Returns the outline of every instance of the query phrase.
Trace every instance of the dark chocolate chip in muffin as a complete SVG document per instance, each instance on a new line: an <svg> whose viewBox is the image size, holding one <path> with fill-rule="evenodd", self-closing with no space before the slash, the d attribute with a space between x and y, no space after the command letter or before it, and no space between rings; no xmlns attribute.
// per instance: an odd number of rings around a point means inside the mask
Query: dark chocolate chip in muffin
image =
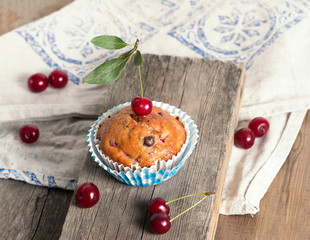
<svg viewBox="0 0 310 240"><path fill-rule="evenodd" d="M130 114L130 117L137 122L139 122L138 116L134 114Z"/></svg>
<svg viewBox="0 0 310 240"><path fill-rule="evenodd" d="M144 139L143 145L144 145L148 147L152 147L154 145L155 141L155 140L154 136L148 136L144 137Z"/></svg>
<svg viewBox="0 0 310 240"><path fill-rule="evenodd" d="M158 112L159 115L163 116L163 113L162 112Z"/></svg>

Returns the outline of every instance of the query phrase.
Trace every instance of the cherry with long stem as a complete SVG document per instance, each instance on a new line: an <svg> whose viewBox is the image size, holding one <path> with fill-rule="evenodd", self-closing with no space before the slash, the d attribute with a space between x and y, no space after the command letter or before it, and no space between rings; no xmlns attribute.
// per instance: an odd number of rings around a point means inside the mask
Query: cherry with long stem
<svg viewBox="0 0 310 240"><path fill-rule="evenodd" d="M138 40L137 38L135 45L134 44L135 57L134 62L135 64L138 68L140 84L141 96L134 97L131 102L131 106L132 110L136 115L141 116L147 115L151 113L153 106L152 102L149 98L143 97L143 89L141 73L140 65L142 64L142 57L140 52L138 49L139 38Z"/></svg>

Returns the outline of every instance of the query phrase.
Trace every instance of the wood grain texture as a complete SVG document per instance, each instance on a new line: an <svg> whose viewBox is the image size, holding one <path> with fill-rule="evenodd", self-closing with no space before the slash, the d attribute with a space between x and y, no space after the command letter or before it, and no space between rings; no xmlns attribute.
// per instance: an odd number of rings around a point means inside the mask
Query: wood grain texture
<svg viewBox="0 0 310 240"><path fill-rule="evenodd" d="M290 154L262 200L260 204L260 211L253 217L249 215L241 216L220 216L216 236L217 240L235 239L241 240L256 239L269 240L267 239L278 240L300 240L310 239L310 167L309 161L310 151L309 145L310 139L310 110L308 112Z"/></svg>
<svg viewBox="0 0 310 240"><path fill-rule="evenodd" d="M90 181L97 185L101 193L101 198L98 204L91 209L82 209L76 206L74 198L71 203L62 232L61 239L150 239L155 235L149 232L147 206L150 200L157 196L164 197L167 201L185 195L198 192L217 191L216 195L208 198L193 210L174 221L172 229L163 236L158 236L158 239L213 239L215 233L225 177L227 169L232 140L241 102L241 96L245 79L243 65L234 63L200 59L192 59L167 56L143 55L144 61L141 70L145 88L145 96L157 101L166 102L181 109L191 116L198 126L200 138L197 146L192 155L177 175L168 181L156 186L144 187L131 187L118 182L99 167L89 158L79 180L80 183ZM118 81L107 86L109 94L105 95L104 106L105 110L124 102L130 101L134 95L139 94L138 73L137 68L130 63L124 73ZM174 203L171 207L171 217L175 216L196 202L201 198L195 197Z"/></svg>
<svg viewBox="0 0 310 240"><path fill-rule="evenodd" d="M55 0L51 1L41 0L0 0L0 35L1 35L18 27L27 23L31 22L58 10L74 0Z"/></svg>

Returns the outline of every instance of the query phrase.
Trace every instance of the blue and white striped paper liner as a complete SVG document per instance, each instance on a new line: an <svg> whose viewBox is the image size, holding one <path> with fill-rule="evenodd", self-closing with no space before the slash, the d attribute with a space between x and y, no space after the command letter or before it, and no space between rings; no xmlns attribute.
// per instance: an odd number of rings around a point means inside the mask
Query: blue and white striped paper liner
<svg viewBox="0 0 310 240"><path fill-rule="evenodd" d="M121 182L133 186L148 186L158 184L167 180L174 176L180 169L182 167L193 151L198 141L198 131L197 126L191 118L184 112L177 108L165 103L153 101L153 105L159 107L174 116L178 116L180 121L183 123L186 133L186 141L183 145L179 153L170 160L166 161L157 161L154 166L142 168L136 165L129 167L125 167L116 163L102 153L98 146L99 141L96 137L99 124L105 120L108 116L112 116L127 106L131 104L130 102L124 103L110 109L96 120L89 131L87 142L92 156L98 164L108 172L115 178Z"/></svg>

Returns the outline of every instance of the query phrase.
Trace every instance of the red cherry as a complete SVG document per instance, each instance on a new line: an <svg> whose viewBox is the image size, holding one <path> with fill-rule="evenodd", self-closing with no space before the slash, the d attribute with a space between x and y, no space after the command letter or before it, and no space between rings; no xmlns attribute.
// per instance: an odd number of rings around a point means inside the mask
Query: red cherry
<svg viewBox="0 0 310 240"><path fill-rule="evenodd" d="M149 203L148 210L150 214L153 214L162 212L168 214L169 214L170 210L169 206L167 204L166 206L166 201L162 198L158 197L156 198L155 198Z"/></svg>
<svg viewBox="0 0 310 240"><path fill-rule="evenodd" d="M57 69L59 70L55 70L50 74L48 79L51 85L55 88L61 88L65 87L68 81L68 77L66 73L64 71Z"/></svg>
<svg viewBox="0 0 310 240"><path fill-rule="evenodd" d="M256 117L249 123L249 127L254 133L256 137L261 137L266 134L269 129L269 123L265 118L261 117Z"/></svg>
<svg viewBox="0 0 310 240"><path fill-rule="evenodd" d="M152 215L151 214L150 221L150 227L151 231L157 234L164 234L170 230L171 226L170 218L166 213L160 212L162 213L156 213Z"/></svg>
<svg viewBox="0 0 310 240"><path fill-rule="evenodd" d="M20 137L21 138L23 142L28 143L34 143L39 137L39 130L35 125L27 124L29 125L25 125L20 129L19 133Z"/></svg>
<svg viewBox="0 0 310 240"><path fill-rule="evenodd" d="M93 206L98 202L100 195L99 191L96 185L92 183L88 182L86 182L79 186L79 188L78 188L75 196L76 200L76 202L80 207L85 208L89 208Z"/></svg>
<svg viewBox="0 0 310 240"><path fill-rule="evenodd" d="M255 134L254 133L251 129L247 128L241 128L235 133L234 138L234 142L237 147L245 149L248 149L252 147L254 143L255 138Z"/></svg>
<svg viewBox="0 0 310 240"><path fill-rule="evenodd" d="M151 113L153 105L151 100L150 99L145 97L141 97L137 96L136 98L135 96L131 102L131 108L132 110L135 114L140 116L147 115L150 113Z"/></svg>
<svg viewBox="0 0 310 240"><path fill-rule="evenodd" d="M36 73L28 78L28 85L29 89L33 92L40 92L46 89L48 85L48 80L47 78L44 74L40 73Z"/></svg>

